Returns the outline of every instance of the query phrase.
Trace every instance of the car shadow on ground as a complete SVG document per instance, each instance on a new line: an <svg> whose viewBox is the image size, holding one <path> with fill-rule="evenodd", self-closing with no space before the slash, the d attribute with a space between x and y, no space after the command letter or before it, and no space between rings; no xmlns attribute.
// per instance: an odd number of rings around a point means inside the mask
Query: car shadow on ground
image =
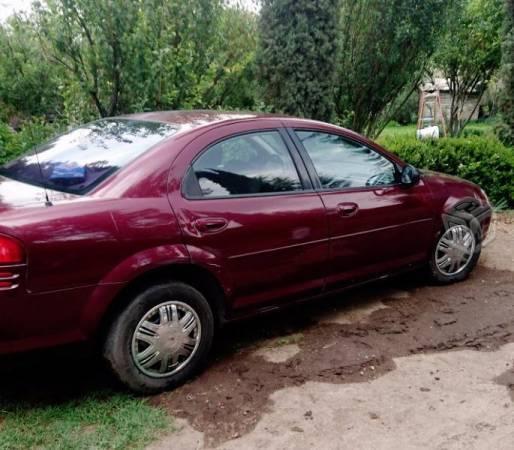
<svg viewBox="0 0 514 450"><path fill-rule="evenodd" d="M106 369L102 361L90 347L74 345L53 349L49 349L14 355L3 356L0 360L0 407L5 410L51 405L78 400L92 393L108 395L120 389Z"/></svg>
<svg viewBox="0 0 514 450"><path fill-rule="evenodd" d="M365 308L365 299L386 297L392 291L400 290L404 291L427 286L427 278L420 272L409 272L386 279L372 282L311 300L295 304L273 312L257 317L230 324L220 331L215 347L214 357L224 357L244 348L254 346L260 342L292 335L299 333L319 322L320 318L342 310Z"/></svg>

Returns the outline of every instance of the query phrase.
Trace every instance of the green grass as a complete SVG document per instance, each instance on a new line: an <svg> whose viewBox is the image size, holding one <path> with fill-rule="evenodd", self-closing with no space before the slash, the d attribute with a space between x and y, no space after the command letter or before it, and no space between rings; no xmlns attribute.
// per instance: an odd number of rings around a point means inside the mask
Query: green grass
<svg viewBox="0 0 514 450"><path fill-rule="evenodd" d="M12 450L33 448L44 449L139 449L158 437L164 432L173 430L172 421L163 410L150 405L142 399L138 399L124 394L92 394L80 399L54 405L0 405L0 449Z"/></svg>
<svg viewBox="0 0 514 450"><path fill-rule="evenodd" d="M416 139L416 124L413 124L401 126L397 124L393 124L386 127L378 137L378 142L398 138L409 138ZM482 121L475 121L471 122L464 128L463 133L464 138L468 134L478 134L496 139L494 129L497 123L494 118Z"/></svg>
<svg viewBox="0 0 514 450"><path fill-rule="evenodd" d="M416 124L400 126L397 125L393 126L387 126L382 132L379 136L377 140L392 138L403 137L411 137L415 138L416 134Z"/></svg>

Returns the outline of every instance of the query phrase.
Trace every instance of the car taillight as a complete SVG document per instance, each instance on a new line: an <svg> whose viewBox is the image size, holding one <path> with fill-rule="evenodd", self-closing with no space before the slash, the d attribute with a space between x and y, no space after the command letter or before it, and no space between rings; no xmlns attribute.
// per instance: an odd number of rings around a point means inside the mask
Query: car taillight
<svg viewBox="0 0 514 450"><path fill-rule="evenodd" d="M24 252L22 247L20 243L16 239L5 236L0 236L0 264L13 264L22 263L24 259Z"/></svg>

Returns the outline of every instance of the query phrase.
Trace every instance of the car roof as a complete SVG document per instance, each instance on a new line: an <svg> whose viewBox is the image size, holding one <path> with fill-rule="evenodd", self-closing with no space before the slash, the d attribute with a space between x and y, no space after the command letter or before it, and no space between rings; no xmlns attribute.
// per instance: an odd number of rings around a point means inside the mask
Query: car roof
<svg viewBox="0 0 514 450"><path fill-rule="evenodd" d="M196 130L199 128L204 128L215 127L221 124L242 121L272 120L281 123L280 126L293 127L310 128L321 131L343 133L347 137L355 140L363 144L383 148L366 137L348 129L329 123L316 120L291 116L282 114L260 113L244 111L194 110L171 110L167 111L144 112L118 116L119 118L130 120L150 121L170 124L176 128L176 132L170 139L174 138L178 135Z"/></svg>
<svg viewBox="0 0 514 450"><path fill-rule="evenodd" d="M177 125L181 128L194 129L206 125L222 122L255 119L268 119L273 118L278 119L291 118L284 115L262 113L246 112L238 112L207 110L173 110L169 111L161 111L138 113L120 116L119 117L125 119L161 122Z"/></svg>
<svg viewBox="0 0 514 450"><path fill-rule="evenodd" d="M315 129L336 130L342 131L351 136L357 134L351 131L332 124L315 120L291 116L282 114L264 113L259 113L248 111L229 111L207 110L171 110L165 111L144 112L118 116L119 119L158 122L169 124L176 128L176 132L171 139L175 138L180 135L194 131L200 128L210 128L229 123L244 121L249 121L270 120L278 122L277 126L296 126L311 127Z"/></svg>
<svg viewBox="0 0 514 450"><path fill-rule="evenodd" d="M166 123L176 127L176 133L169 139L174 139L178 135L196 130L199 128L204 128L215 127L221 124L242 121L272 120L278 122L287 127L299 127L310 128L322 131L332 132L336 131L344 133L347 137L358 141L366 145L378 145L365 137L351 130L332 124L315 120L279 114L265 113L259 113L248 111L242 111L238 112L230 111L206 110L172 110L168 111L160 111L137 113L120 116L118 118L133 120L149 121Z"/></svg>

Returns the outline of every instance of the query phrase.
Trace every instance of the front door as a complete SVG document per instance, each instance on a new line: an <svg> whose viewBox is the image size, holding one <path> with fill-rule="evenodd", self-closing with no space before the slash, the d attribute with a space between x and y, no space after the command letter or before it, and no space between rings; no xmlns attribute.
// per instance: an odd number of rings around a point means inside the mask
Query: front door
<svg viewBox="0 0 514 450"><path fill-rule="evenodd" d="M260 129L250 122L222 126L203 135L192 142L183 150L172 168L172 178L183 179L182 192L174 191L170 200L182 228L185 242L194 261L207 267L221 279L235 309L262 307L268 304L291 300L298 296L316 295L322 291L328 254L328 230L325 208L318 194L313 190L303 164L284 131L275 128L277 122L269 122L269 128L260 121Z"/></svg>
<svg viewBox="0 0 514 450"><path fill-rule="evenodd" d="M350 139L343 135L302 129L294 131L298 143L315 172L321 197L327 209L331 242L329 271L326 285L333 287L352 281L394 271L426 259L431 241L433 223L430 209L428 188L421 181L418 185L408 188L399 184L395 164L384 154L368 145Z"/></svg>

